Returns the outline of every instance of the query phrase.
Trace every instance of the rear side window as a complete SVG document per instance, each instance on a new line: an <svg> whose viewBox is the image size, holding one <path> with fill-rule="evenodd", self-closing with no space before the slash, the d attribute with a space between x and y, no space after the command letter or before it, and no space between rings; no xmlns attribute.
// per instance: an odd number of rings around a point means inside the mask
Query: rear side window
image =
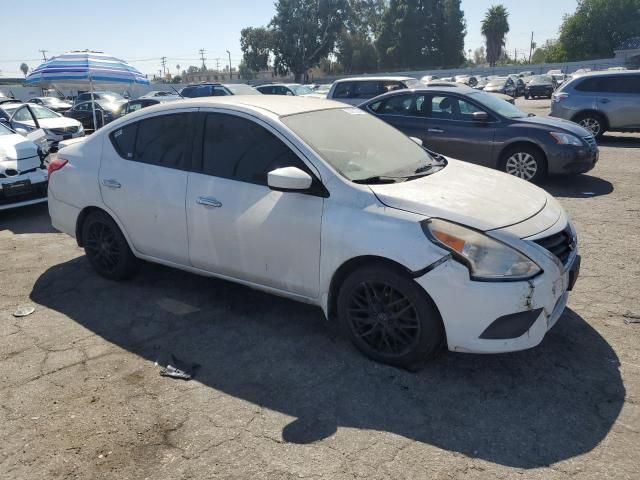
<svg viewBox="0 0 640 480"><path fill-rule="evenodd" d="M188 170L186 151L189 139L191 114L187 113L178 114L162 115L143 120L120 128L110 135L113 146L121 157L126 159L169 168Z"/></svg>
<svg viewBox="0 0 640 480"><path fill-rule="evenodd" d="M575 86L575 90L583 92L598 92L602 91L601 88L601 78L595 77L586 78L581 81Z"/></svg>
<svg viewBox="0 0 640 480"><path fill-rule="evenodd" d="M203 140L203 173L214 176L267 186L267 176L268 172L277 168L294 166L308 172L308 168L290 148L266 129L252 121L243 118L225 114L211 113L206 116Z"/></svg>
<svg viewBox="0 0 640 480"><path fill-rule="evenodd" d="M382 93L380 89L380 82L376 81L363 81L361 82L355 82L355 89L351 97L361 99L369 99L374 97ZM390 85L390 88L393 88L393 85Z"/></svg>
<svg viewBox="0 0 640 480"><path fill-rule="evenodd" d="M341 82L336 85L333 95L333 98L350 98L352 94L353 90L353 82Z"/></svg>

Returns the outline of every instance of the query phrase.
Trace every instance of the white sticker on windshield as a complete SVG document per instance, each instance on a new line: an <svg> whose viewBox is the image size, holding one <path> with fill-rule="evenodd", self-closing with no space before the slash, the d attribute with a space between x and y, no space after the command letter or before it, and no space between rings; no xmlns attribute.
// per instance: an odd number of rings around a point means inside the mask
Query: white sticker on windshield
<svg viewBox="0 0 640 480"><path fill-rule="evenodd" d="M350 108L343 109L343 111L349 114L354 115L367 114L364 111L357 108L352 108L354 107Z"/></svg>

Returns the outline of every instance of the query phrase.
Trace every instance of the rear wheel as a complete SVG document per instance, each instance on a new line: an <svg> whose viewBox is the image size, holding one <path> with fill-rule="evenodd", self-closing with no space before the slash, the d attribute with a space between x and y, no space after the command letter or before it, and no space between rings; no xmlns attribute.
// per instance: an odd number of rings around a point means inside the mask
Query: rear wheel
<svg viewBox="0 0 640 480"><path fill-rule="evenodd" d="M132 253L124 236L115 222L105 212L95 211L86 218L82 230L82 238L86 256L96 272L102 276L111 280L122 280L130 277L138 270L140 262Z"/></svg>
<svg viewBox="0 0 640 480"><path fill-rule="evenodd" d="M596 113L591 112L588 112L577 115L573 120L573 121L589 131L599 140L604 134L606 130L606 123L604 117Z"/></svg>
<svg viewBox="0 0 640 480"><path fill-rule="evenodd" d="M392 268L384 266L372 266L359 269L351 274L340 288L338 299L338 316L344 330L356 347L369 358L384 363L413 370L436 355L441 349L444 342L444 330L439 313L424 290L409 277Z"/></svg>
<svg viewBox="0 0 640 480"><path fill-rule="evenodd" d="M547 165L543 153L536 148L525 145L520 146L516 146L508 150L503 154L500 169L505 172L531 182L535 183L540 181L546 176L547 170Z"/></svg>

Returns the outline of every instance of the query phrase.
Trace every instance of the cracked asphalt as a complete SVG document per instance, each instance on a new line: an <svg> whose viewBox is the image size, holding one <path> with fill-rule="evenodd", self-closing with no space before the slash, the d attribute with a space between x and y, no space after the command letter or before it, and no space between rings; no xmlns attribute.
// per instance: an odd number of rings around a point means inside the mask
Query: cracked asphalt
<svg viewBox="0 0 640 480"><path fill-rule="evenodd" d="M46 206L35 206L0 214L0 479L266 479L315 478L338 479L639 479L640 475L640 323L624 323L640 315L640 135L611 134L602 142L600 164L587 175L551 178L543 185L566 206L578 228L583 271L564 315L538 348L520 353L486 356L445 353L416 374L373 363L359 355L323 318L319 310L221 281L200 277L154 265L145 265L139 275L127 283L113 283L95 276L74 240L51 229ZM159 376L159 366L167 363L171 355L200 365L194 381L185 382ZM548 101L518 101L525 109L542 115L548 111ZM11 313L24 304L35 305L34 314L16 319Z"/></svg>

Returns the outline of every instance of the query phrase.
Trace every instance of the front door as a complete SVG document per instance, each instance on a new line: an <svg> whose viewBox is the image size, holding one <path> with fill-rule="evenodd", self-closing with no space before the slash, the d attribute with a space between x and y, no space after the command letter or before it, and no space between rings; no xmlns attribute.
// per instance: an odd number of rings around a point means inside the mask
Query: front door
<svg viewBox="0 0 640 480"><path fill-rule="evenodd" d="M309 172L319 182L315 169L304 162L283 139L265 125L252 118L213 111L202 114L202 141L195 141L201 151L200 172L189 174L186 204L190 258L193 266L210 272L308 297L317 297L319 289L319 276L321 221L324 199L314 194L272 191L267 185L267 173L277 168L295 166Z"/></svg>
<svg viewBox="0 0 640 480"><path fill-rule="evenodd" d="M190 156L192 124L196 113L186 110L151 116L113 131L104 143L99 175L100 188L104 203L123 225L135 249L145 255L182 265L189 265L185 203Z"/></svg>
<svg viewBox="0 0 640 480"><path fill-rule="evenodd" d="M436 152L456 159L487 166L494 167L493 154L495 127L495 119L489 113L487 121L474 121L473 112L485 112L482 108L467 100L455 95L434 93L430 96L425 95L420 110L427 120L422 137L425 146Z"/></svg>

